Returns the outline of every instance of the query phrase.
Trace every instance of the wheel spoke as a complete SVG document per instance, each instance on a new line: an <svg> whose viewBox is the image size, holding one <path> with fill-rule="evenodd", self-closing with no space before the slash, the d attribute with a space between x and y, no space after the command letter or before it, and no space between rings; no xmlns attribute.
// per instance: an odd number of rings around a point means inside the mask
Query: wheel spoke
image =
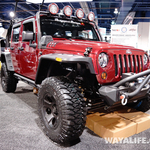
<svg viewBox="0 0 150 150"><path fill-rule="evenodd" d="M45 99L44 98L43 107L52 109L52 102L49 101Z"/></svg>
<svg viewBox="0 0 150 150"><path fill-rule="evenodd" d="M56 126L58 121L57 122L58 118L58 114L56 106L56 103L53 97L51 97L48 95L46 95L43 101L43 107L45 118L47 121L49 126L53 128L54 127Z"/></svg>
<svg viewBox="0 0 150 150"><path fill-rule="evenodd" d="M52 119L48 120L50 121L48 122L51 127L55 127L56 123L57 125L57 120L54 116L50 118Z"/></svg>
<svg viewBox="0 0 150 150"><path fill-rule="evenodd" d="M58 117L56 116L58 115L56 106L53 106L52 113L54 117Z"/></svg>
<svg viewBox="0 0 150 150"><path fill-rule="evenodd" d="M3 75L2 79L2 83L5 87L5 77Z"/></svg>
<svg viewBox="0 0 150 150"><path fill-rule="evenodd" d="M54 118L53 114L49 114L49 116L47 113L46 118L48 122L49 125L52 119L53 118Z"/></svg>

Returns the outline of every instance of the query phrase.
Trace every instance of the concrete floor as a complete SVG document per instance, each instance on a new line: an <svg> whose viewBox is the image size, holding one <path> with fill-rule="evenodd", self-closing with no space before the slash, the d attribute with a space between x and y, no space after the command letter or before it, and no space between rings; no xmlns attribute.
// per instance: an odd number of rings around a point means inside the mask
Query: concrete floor
<svg viewBox="0 0 150 150"><path fill-rule="evenodd" d="M43 132L41 128L40 121L38 116L37 107L37 98L32 92L32 87L31 87L24 83L20 82L19 81L18 87L15 93L4 93L1 88L1 84L0 87L0 150L59 150L63 149L68 150L118 150L134 150L132 149L141 150L146 150L150 149L150 144L145 144L140 142L139 144L126 143L122 144L121 143L111 144L107 144L104 139L94 134L93 132L86 128L80 138L80 140L69 147L61 147L53 143ZM146 138L146 140L150 140L150 129L147 130L131 137L132 138ZM150 114L150 111L146 112Z"/></svg>

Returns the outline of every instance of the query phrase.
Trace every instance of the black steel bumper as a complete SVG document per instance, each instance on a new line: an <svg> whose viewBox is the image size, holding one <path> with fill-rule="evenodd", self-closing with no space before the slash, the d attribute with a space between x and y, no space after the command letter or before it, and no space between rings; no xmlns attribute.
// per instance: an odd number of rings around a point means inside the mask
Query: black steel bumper
<svg viewBox="0 0 150 150"><path fill-rule="evenodd" d="M100 87L98 91L99 91L100 95L105 100L107 104L111 106L112 105L115 103L120 101L123 105L130 101L134 100L138 100L146 96L149 89L150 75L150 69L147 70L136 74L132 74L131 72L130 76L127 77L121 80L115 84L110 86L110 85ZM125 85L130 83L135 83L135 85L133 86L127 86ZM143 79L141 83L137 82L138 79L142 77Z"/></svg>

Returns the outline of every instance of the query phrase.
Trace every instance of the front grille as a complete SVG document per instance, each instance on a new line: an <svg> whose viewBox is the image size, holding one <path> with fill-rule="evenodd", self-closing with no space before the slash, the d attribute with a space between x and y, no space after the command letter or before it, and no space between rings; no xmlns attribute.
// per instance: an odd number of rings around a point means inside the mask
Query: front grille
<svg viewBox="0 0 150 150"><path fill-rule="evenodd" d="M140 55L125 55L127 54L121 55L122 54L116 55L115 53L114 58L115 72L115 76L122 75L122 73L131 72L137 73L143 71L143 67L142 56Z"/></svg>

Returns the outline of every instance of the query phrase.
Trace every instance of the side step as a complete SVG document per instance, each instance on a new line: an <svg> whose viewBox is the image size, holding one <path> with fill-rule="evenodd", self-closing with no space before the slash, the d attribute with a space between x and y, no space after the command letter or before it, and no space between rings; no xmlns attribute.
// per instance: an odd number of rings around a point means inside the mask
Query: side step
<svg viewBox="0 0 150 150"><path fill-rule="evenodd" d="M36 85L34 81L35 80L32 80L23 76L20 75L16 73L14 73L15 78L17 78L17 79L22 81L32 86L37 88L38 90L40 87L40 85Z"/></svg>
<svg viewBox="0 0 150 150"><path fill-rule="evenodd" d="M116 143L126 138L139 133L150 128L150 115L136 110L132 108L127 107L123 107L121 110L119 107L119 109L115 111L110 113L104 112L98 112L87 115L86 127L93 131L93 132L106 140L111 143ZM108 140L112 139L111 140L111 141Z"/></svg>

